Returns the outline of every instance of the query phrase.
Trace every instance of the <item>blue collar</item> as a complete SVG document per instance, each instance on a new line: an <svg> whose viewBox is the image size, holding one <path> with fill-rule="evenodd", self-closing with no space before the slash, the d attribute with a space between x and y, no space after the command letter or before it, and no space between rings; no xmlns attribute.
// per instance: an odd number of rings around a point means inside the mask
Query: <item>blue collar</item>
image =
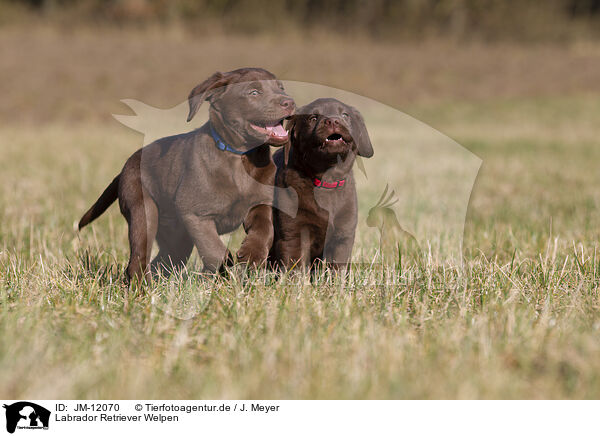
<svg viewBox="0 0 600 436"><path fill-rule="evenodd" d="M244 155L250 152L248 151L240 151L229 146L218 134L215 130L211 122L209 122L210 133L215 142L216 147L222 151L228 151L237 155Z"/></svg>

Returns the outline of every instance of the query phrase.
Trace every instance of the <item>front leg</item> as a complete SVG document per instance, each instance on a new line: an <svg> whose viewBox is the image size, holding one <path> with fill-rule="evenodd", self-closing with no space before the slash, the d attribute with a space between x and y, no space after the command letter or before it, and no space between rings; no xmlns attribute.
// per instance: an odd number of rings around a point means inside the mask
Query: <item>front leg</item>
<svg viewBox="0 0 600 436"><path fill-rule="evenodd" d="M310 238L310 232L308 228L296 228L294 232L289 232L285 239L280 239L275 243L274 250L278 265L285 270L289 270L293 267L298 270L306 270L310 264L311 257L310 252L311 241Z"/></svg>
<svg viewBox="0 0 600 436"><path fill-rule="evenodd" d="M273 242L273 236L274 232L273 227L272 209L271 205L261 204L250 209L244 223L244 229L247 234L237 254L238 261L247 263L253 266L257 266L265 263L270 249Z"/></svg>
<svg viewBox="0 0 600 436"><path fill-rule="evenodd" d="M192 239L200 257L203 263L203 270L207 272L216 272L222 266L223 262L227 255L227 250L219 236L214 221L205 218L192 213L183 216L182 220L188 232Z"/></svg>
<svg viewBox="0 0 600 436"><path fill-rule="evenodd" d="M323 255L325 261L329 267L335 270L345 269L350 261L355 235L355 227L350 226L334 229L332 225L328 226Z"/></svg>

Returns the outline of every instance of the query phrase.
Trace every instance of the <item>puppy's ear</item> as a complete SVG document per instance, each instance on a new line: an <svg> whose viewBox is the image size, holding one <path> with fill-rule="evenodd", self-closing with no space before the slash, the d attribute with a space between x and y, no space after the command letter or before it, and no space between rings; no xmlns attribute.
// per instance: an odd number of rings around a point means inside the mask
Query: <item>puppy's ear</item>
<svg viewBox="0 0 600 436"><path fill-rule="evenodd" d="M357 144L358 154L360 156L368 158L372 157L374 153L369 135L363 118L359 111L354 108L351 108L352 116L353 132L353 138Z"/></svg>
<svg viewBox="0 0 600 436"><path fill-rule="evenodd" d="M284 167L288 165L290 151L292 142L295 138L296 133L295 128L296 126L297 116L293 115L286 120L285 128L288 132L288 141L284 145Z"/></svg>
<svg viewBox="0 0 600 436"><path fill-rule="evenodd" d="M225 87L229 82L231 78L231 75L227 73L216 72L206 80L195 87L190 93L188 98L189 108L189 114L187 120L189 122L197 112L202 103L206 100L210 100L220 88L220 92L224 91Z"/></svg>

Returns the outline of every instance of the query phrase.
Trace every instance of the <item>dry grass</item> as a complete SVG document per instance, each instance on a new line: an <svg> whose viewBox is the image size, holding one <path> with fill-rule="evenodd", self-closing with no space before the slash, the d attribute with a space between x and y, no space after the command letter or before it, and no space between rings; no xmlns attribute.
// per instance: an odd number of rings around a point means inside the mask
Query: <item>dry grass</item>
<svg viewBox="0 0 600 436"><path fill-rule="evenodd" d="M334 40L323 43L338 50L318 50L296 38L283 48L280 40L220 38L219 43L187 39L187 35L129 34L77 34L77 38L44 30L28 33L11 30L1 34L2 82L11 84L0 106L0 279L0 396L7 398L258 398L596 398L600 397L599 276L600 211L597 83L591 79L600 69L595 48L454 47L430 43L417 47L372 46L360 41L351 46ZM165 108L179 103L193 84L214 70L259 63L288 79L319 82L365 94L405 109L456 139L484 160L471 200L465 232L465 269L437 268L423 260L408 259L385 275L377 268L358 266L346 288L324 276L311 284L292 278L278 282L268 276L209 279L193 274L156 284L146 294L128 293L121 280L127 255L125 224L114 207L79 238L71 226L141 141L140 136L108 121L108 112L120 112L119 98L133 97ZM191 307L197 316L183 321L163 309L184 312ZM376 150L385 157L389 144Z"/></svg>
<svg viewBox="0 0 600 436"><path fill-rule="evenodd" d="M70 31L51 29L0 28L0 79L5 85L0 103L0 119L14 121L52 122L59 121L66 123L89 120L111 120L110 113L123 111L119 99L134 98L158 107L172 107L185 99L192 87L216 70L226 71L243 66L261 66L274 72L282 79L322 84L364 95L404 111L414 111L418 107L447 102L451 113L454 103L468 101L481 103L499 99L532 98L599 93L600 47L592 43L579 43L568 46L539 45L526 47L511 44L451 43L437 40L418 43L378 43L358 37L341 39L317 33L309 35L285 34L280 36L230 37L220 34L212 36L193 36L175 28L170 31L96 31L81 29Z"/></svg>

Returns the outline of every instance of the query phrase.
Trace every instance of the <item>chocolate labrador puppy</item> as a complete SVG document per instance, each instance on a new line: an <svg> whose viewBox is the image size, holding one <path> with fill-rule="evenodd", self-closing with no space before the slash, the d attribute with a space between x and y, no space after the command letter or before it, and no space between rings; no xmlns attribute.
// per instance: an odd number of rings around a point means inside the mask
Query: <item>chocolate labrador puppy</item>
<svg viewBox="0 0 600 436"><path fill-rule="evenodd" d="M210 102L209 121L200 128L188 133L159 139L134 153L125 164L124 168L80 221L79 230L98 217L118 198L121 211L128 223L130 258L126 271L129 278L148 276L151 271L170 271L185 264L195 246L206 271L215 272L229 255L219 235L231 232L243 223L247 235L237 255L240 261L258 265L266 260L273 238L272 215L273 186L276 169L270 154L270 145L281 146L289 140L282 123L295 109L294 101L286 94L282 85L271 72L256 68L244 68L225 73L218 72L194 88L189 95L189 122L204 101ZM149 266L154 238L159 244L159 253Z"/></svg>
<svg viewBox="0 0 600 436"><path fill-rule="evenodd" d="M322 98L314 101L298 110L288 123L290 146L275 153L274 159L278 168L275 185L282 188L291 187L298 193L298 211L295 218L280 210L274 208L274 243L270 253L270 263L286 268L298 263L304 266L313 266L316 261L323 261L335 269L346 266L351 256L357 222L357 197L352 168L356 156L371 157L373 153L371 142L362 116L356 109L332 98ZM274 204L278 207L292 200L282 191L277 191Z"/></svg>

